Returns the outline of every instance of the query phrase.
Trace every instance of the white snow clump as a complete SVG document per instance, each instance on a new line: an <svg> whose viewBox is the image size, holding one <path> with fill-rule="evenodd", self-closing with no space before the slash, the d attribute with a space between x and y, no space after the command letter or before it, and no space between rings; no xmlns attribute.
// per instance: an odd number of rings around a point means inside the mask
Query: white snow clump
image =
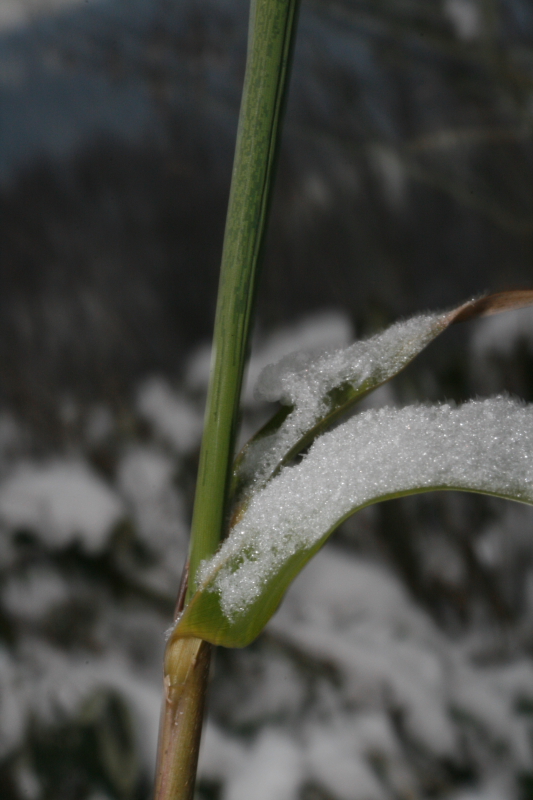
<svg viewBox="0 0 533 800"><path fill-rule="evenodd" d="M346 347L353 338L353 330L349 320L344 313L337 311L330 311L304 318L292 326L280 329L271 333L262 346L252 350L243 393L243 400L250 405L257 396L256 387L262 373L269 365L277 363L288 354L302 351L312 354L319 355L326 351L330 351Z"/></svg>
<svg viewBox="0 0 533 800"><path fill-rule="evenodd" d="M183 498L174 480L177 465L171 456L152 447L137 445L128 448L119 462L117 470L117 482L134 523L136 534L157 558L155 562L148 560L143 571L143 578L159 591L167 590L172 594L179 579L183 561L186 556L188 531Z"/></svg>
<svg viewBox="0 0 533 800"><path fill-rule="evenodd" d="M199 445L203 426L203 415L193 404L182 395L172 390L168 383L162 378L154 377L145 381L138 390L137 399L137 410L141 416L149 422L158 436L173 447L180 454L189 453Z"/></svg>
<svg viewBox="0 0 533 800"><path fill-rule="evenodd" d="M0 518L7 527L13 529L29 529L55 548L65 546L78 538L87 552L96 553L105 546L109 533L124 514L124 507L115 493L83 462L66 461L37 466L29 463L21 464L15 472L0 484Z"/></svg>

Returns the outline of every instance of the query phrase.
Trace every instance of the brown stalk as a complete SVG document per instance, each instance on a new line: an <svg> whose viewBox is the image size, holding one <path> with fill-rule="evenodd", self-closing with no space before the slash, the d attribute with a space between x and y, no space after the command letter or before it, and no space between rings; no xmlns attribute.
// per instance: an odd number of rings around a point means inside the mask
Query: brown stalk
<svg viewBox="0 0 533 800"><path fill-rule="evenodd" d="M203 720L204 706L212 647L209 643L197 638L183 638L168 642L164 663L164 692L156 773L156 784L154 800L193 800L197 760Z"/></svg>
<svg viewBox="0 0 533 800"><path fill-rule="evenodd" d="M483 296L479 298L468 301L449 313L447 322L450 324L466 321L475 318L494 314L506 311L519 309L533 304L533 290L510 290Z"/></svg>

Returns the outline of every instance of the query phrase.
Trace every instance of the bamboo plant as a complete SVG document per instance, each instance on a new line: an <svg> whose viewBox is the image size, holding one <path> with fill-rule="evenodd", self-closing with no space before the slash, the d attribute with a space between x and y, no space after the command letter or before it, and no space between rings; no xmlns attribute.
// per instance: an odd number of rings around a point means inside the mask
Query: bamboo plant
<svg viewBox="0 0 533 800"><path fill-rule="evenodd" d="M247 61L222 259L212 363L192 525L188 575L183 584L165 654L164 692L156 782L156 800L189 800L193 795L211 646L243 647L255 639L273 614L292 580L345 518L371 503L418 492L455 489L485 493L533 504L533 408L505 398L467 403L457 408L446 405L362 412L344 421L360 399L397 374L449 325L477 316L532 304L533 291L506 292L467 302L448 312L420 315L339 352L323 354L317 358L291 357L266 370L258 388L265 399L279 402L280 408L234 460L234 447L241 388L266 228L296 27L298 0L252 0Z"/></svg>
<svg viewBox="0 0 533 800"><path fill-rule="evenodd" d="M226 532L236 428L243 375L248 348L260 264L262 256L296 28L299 0L251 0L248 52L224 241L213 340L213 359L207 401L192 525L185 602L191 598L200 562L213 555ZM201 729L204 699L211 648L199 636L185 640L169 640L165 657L165 684L156 780L156 800L183 800L192 796Z"/></svg>

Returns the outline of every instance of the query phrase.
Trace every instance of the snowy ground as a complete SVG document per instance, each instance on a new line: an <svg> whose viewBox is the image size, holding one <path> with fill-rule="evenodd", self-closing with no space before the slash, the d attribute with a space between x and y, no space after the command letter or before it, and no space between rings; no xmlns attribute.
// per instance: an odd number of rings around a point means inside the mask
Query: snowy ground
<svg viewBox="0 0 533 800"><path fill-rule="evenodd" d="M199 795L206 798L275 800L401 800L409 798L453 800L522 800L529 797L533 780L532 719L533 514L528 507L450 494L368 509L353 519L304 571L260 640L243 651L219 651L213 675L209 714L199 768ZM207 348L199 349L174 385L161 376L149 376L140 384L130 408L115 416L108 407L80 408L72 398L65 406L67 444L53 452L43 451L21 421L5 411L0 419L0 777L10 798L91 798L148 798L156 746L164 639L186 550L191 491L199 441L208 364ZM331 312L262 338L255 349L245 393L245 435L264 419L265 407L255 401L251 387L262 367L294 349L345 345L353 336L348 319ZM469 357L480 375L497 376L501 357L520 351L525 359L533 346L530 311L481 322L471 330ZM401 404L428 380L422 370L382 389L366 403Z"/></svg>

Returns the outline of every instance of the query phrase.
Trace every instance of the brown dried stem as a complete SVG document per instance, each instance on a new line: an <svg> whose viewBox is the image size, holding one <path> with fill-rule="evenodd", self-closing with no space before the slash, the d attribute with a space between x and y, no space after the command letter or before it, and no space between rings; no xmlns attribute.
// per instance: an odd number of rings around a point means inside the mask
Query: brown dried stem
<svg viewBox="0 0 533 800"><path fill-rule="evenodd" d="M164 692L156 775L155 800L193 800L194 788L199 745L202 727L204 707L212 646L203 640L195 638L186 638L169 642L165 656Z"/></svg>

